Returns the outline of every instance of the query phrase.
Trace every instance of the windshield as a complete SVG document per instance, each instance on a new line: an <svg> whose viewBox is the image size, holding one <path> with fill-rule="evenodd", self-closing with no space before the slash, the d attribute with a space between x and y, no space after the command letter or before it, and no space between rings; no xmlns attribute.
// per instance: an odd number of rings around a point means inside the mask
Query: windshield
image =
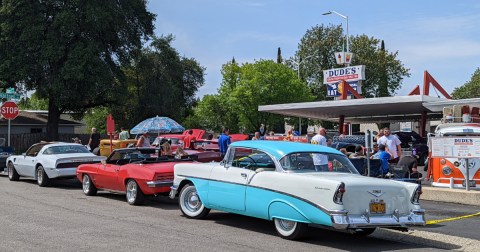
<svg viewBox="0 0 480 252"><path fill-rule="evenodd" d="M298 173L313 172L322 172L345 173L349 173L358 174L358 172L351 163L345 155L334 154L328 153L304 152L297 153L292 153L280 159L280 163L283 169L288 172Z"/></svg>
<svg viewBox="0 0 480 252"><path fill-rule="evenodd" d="M43 154L46 155L64 154L77 153L90 153L86 147L82 145L66 145L62 146L55 146L47 148Z"/></svg>

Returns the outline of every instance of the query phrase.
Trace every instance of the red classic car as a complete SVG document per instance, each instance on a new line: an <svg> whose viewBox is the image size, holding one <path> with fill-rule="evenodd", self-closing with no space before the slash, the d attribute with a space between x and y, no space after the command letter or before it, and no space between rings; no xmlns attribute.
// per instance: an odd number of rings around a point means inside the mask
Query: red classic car
<svg viewBox="0 0 480 252"><path fill-rule="evenodd" d="M181 162L196 162L193 160L198 160L206 162L211 161L216 161L222 158L213 152L198 152L182 158L176 158L168 156L158 156L159 149L151 148L125 148L114 150L107 160L100 163L81 165L76 169L76 176L82 183L83 192L89 196L97 195L97 190L105 190L115 192L126 193L127 202L132 205L138 205L143 203L146 195L168 195L173 181L173 166Z"/></svg>

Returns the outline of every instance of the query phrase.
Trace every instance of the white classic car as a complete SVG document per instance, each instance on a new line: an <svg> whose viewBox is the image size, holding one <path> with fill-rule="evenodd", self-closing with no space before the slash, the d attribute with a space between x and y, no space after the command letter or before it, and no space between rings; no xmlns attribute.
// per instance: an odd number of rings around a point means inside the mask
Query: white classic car
<svg viewBox="0 0 480 252"><path fill-rule="evenodd" d="M36 179L39 186L47 186L52 178L72 178L76 176L76 169L80 164L93 163L98 163L107 158L102 156L97 156L89 152L85 146L74 143L52 142L42 142L32 145L23 155L13 155L8 157L6 161L8 176L11 181L18 181L20 177L31 177Z"/></svg>
<svg viewBox="0 0 480 252"><path fill-rule="evenodd" d="M204 218L213 209L265 219L273 220L278 234L285 239L296 239L302 237L308 225L337 229L359 234L369 235L378 227L406 228L413 225L425 225L424 210L418 205L422 187L417 184L360 176L346 156L332 148L312 144L276 141L240 141L231 144L223 161L219 163L207 163L177 164L174 168L174 182L169 197L179 196L179 203L182 213L189 218Z"/></svg>

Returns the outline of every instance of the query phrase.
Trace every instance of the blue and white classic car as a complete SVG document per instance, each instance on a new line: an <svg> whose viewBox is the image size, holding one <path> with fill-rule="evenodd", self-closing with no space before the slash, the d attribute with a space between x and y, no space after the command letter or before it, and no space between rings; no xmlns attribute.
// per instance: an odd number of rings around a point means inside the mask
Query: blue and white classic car
<svg viewBox="0 0 480 252"><path fill-rule="evenodd" d="M291 239L301 238L308 225L337 229L368 236L378 227L406 228L415 225L425 225L424 210L418 205L422 186L415 184L361 176L356 170L345 155L332 148L312 144L274 141L240 141L231 144L223 161L219 163L206 163L176 164L174 170L174 183L171 189L170 198L178 195L181 212L188 218L204 218L213 209L265 219L274 221L277 232L282 238Z"/></svg>

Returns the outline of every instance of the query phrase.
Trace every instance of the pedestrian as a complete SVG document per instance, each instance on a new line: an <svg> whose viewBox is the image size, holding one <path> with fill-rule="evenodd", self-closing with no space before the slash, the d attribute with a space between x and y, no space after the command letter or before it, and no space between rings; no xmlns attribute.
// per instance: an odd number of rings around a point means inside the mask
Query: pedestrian
<svg viewBox="0 0 480 252"><path fill-rule="evenodd" d="M377 143L380 145L381 144L385 145L388 151L392 156L392 159L388 162L393 163L398 163L399 159L402 155L401 142L396 135L391 135L391 131L388 127L384 127L383 132L384 136L380 137Z"/></svg>
<svg viewBox="0 0 480 252"><path fill-rule="evenodd" d="M390 153L386 151L386 146L382 144L380 144L379 147L379 151L370 158L373 159L380 159L381 161L381 165L377 175L382 178L389 173L389 161L391 158L391 157Z"/></svg>
<svg viewBox="0 0 480 252"><path fill-rule="evenodd" d="M260 134L260 132L255 132L255 133L251 140L262 140L262 138Z"/></svg>
<svg viewBox="0 0 480 252"><path fill-rule="evenodd" d="M149 134L150 133L146 132L142 134L138 139L136 145L136 147L151 147L150 143Z"/></svg>
<svg viewBox="0 0 480 252"><path fill-rule="evenodd" d="M222 133L219 138L218 140L218 144L220 152L221 152L221 156L224 157L226 154L228 147L231 143L231 139L229 135L229 129L225 127L224 129L223 127Z"/></svg>
<svg viewBox="0 0 480 252"><path fill-rule="evenodd" d="M195 136L193 136L193 131L191 128L188 132L188 134L184 137L183 142L183 149L192 149L194 148L191 148L192 142L196 140Z"/></svg>
<svg viewBox="0 0 480 252"><path fill-rule="evenodd" d="M119 140L126 140L130 138L129 132L128 131L123 128L125 127L121 127L121 132L119 134Z"/></svg>
<svg viewBox="0 0 480 252"><path fill-rule="evenodd" d="M316 171L329 171L328 166L328 156L324 154L313 154L313 163ZM327 146L327 140L325 136L327 131L323 128L319 128L316 135L312 137L311 142L313 144L321 145L323 146Z"/></svg>
<svg viewBox="0 0 480 252"><path fill-rule="evenodd" d="M409 171L407 172L412 173L412 168L417 168L418 164L417 160L416 151L414 150L412 150L412 154L411 155L403 156L400 159L397 165L398 166L402 166L408 168Z"/></svg>
<svg viewBox="0 0 480 252"><path fill-rule="evenodd" d="M91 130L91 133L88 144L86 144L90 147L90 151L93 152L94 152L97 147L99 146L101 137L99 133L97 133L97 130L94 126Z"/></svg>

